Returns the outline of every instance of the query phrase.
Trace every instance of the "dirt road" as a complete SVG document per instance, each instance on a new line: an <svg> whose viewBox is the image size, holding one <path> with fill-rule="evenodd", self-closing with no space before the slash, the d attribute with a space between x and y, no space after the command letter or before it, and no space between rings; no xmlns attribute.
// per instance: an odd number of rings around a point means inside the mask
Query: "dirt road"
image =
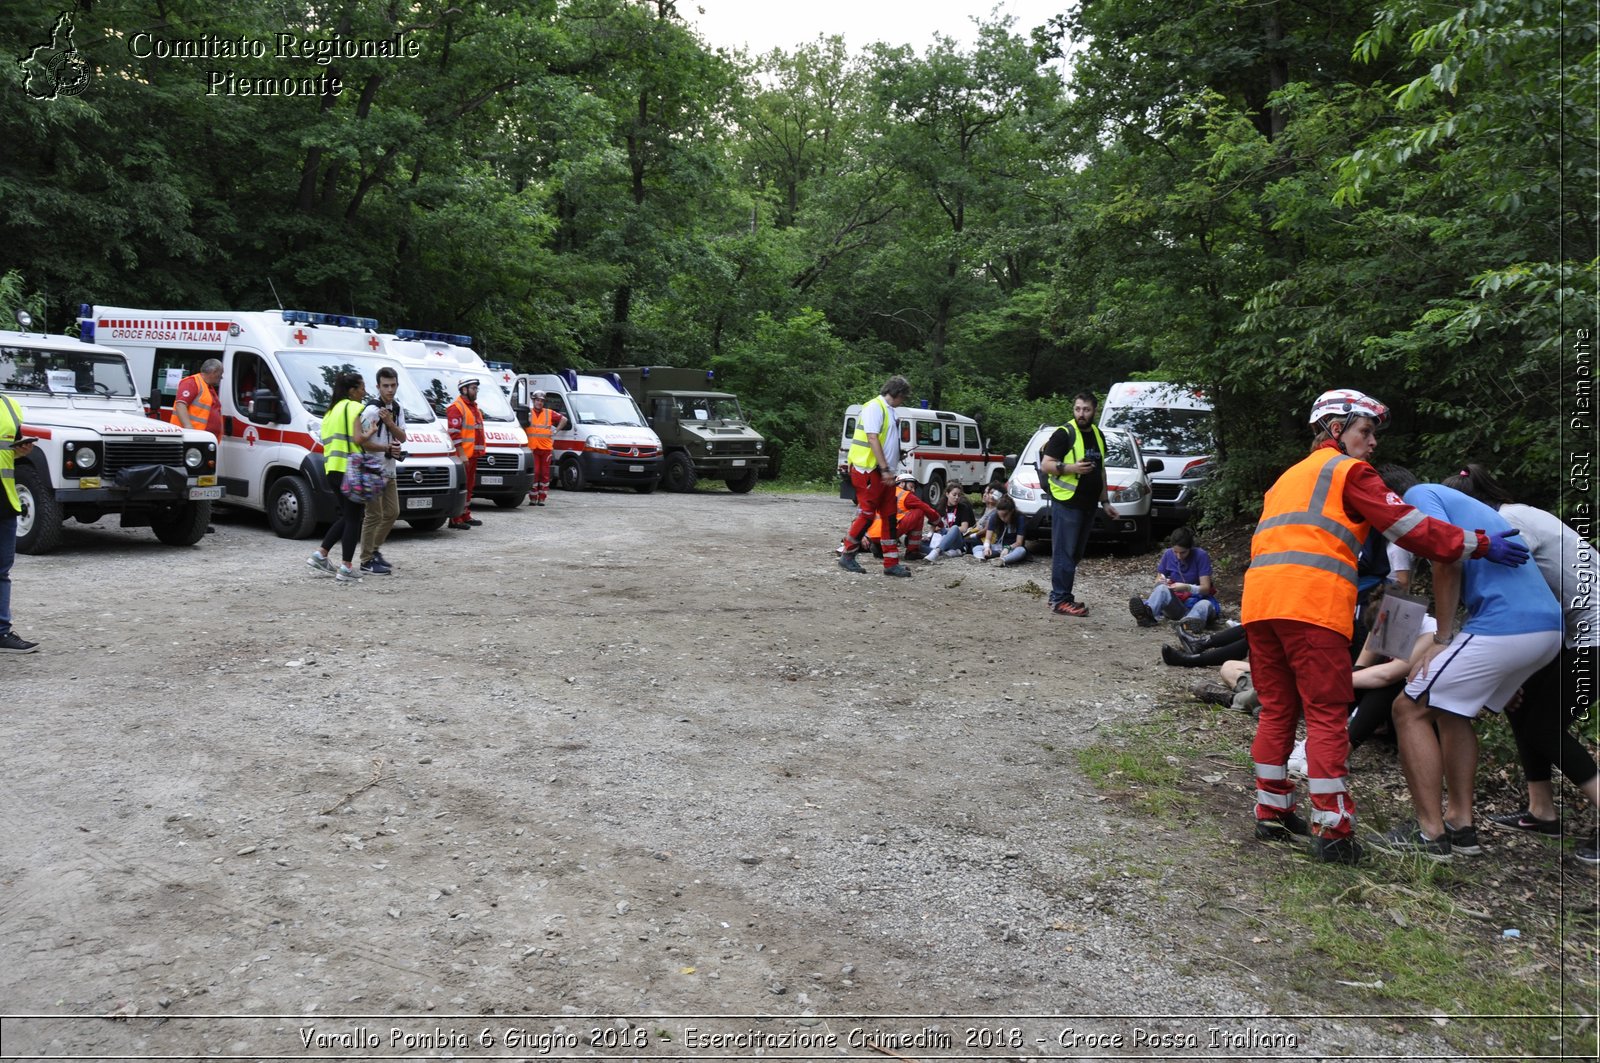
<svg viewBox="0 0 1600 1063"><path fill-rule="evenodd" d="M249 516L223 517L200 548L169 550L143 531L73 527L64 550L16 566L17 627L44 652L4 660L5 823L0 842L0 996L5 1020L4 1055L224 1055L303 1059L405 1054L462 1058L882 1056L863 1046L871 1039L908 1057L1028 1058L1255 1049L1298 1057L1443 1050L1443 1040L1365 1020L1282 1018L1338 1010L1277 973L1299 961L1296 942L1263 938L1243 915L1252 865L1282 857L1241 841L1197 864L1172 832L1095 795L1072 756L1104 726L1181 699L1193 677L1153 664L1159 636L1133 628L1124 602L1146 583L1155 558L1090 560L1078 590L1095 610L1086 621L1046 615L1047 561L1006 569L953 559L899 580L841 573L828 555L848 514L842 501L820 496L559 492L547 509L489 510L474 532L397 533L386 551L399 572L345 587L306 569L309 544L277 539Z"/></svg>

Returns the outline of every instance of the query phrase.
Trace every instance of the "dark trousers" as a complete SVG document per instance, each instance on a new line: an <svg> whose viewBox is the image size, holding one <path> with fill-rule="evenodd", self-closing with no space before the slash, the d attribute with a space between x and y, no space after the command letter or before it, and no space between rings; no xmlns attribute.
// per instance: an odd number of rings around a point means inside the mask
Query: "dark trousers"
<svg viewBox="0 0 1600 1063"><path fill-rule="evenodd" d="M352 565L360 539L364 521L365 503L351 501L341 490L344 473L340 471L328 474L328 481L339 500L339 515L326 533L320 544L325 556L335 542L340 543L343 563L348 566Z"/></svg>

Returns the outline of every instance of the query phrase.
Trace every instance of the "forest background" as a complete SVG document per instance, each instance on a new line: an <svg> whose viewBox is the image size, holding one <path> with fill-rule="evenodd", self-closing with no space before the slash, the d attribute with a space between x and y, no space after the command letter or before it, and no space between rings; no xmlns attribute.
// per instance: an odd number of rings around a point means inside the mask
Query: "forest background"
<svg viewBox="0 0 1600 1063"><path fill-rule="evenodd" d="M1485 461L1530 502L1568 513L1592 495L1567 462L1591 438L1597 206L1596 2L1364 0L1084 0L1037 27L990 16L970 47L930 31L925 48L876 44L851 52L835 37L757 56L710 48L669 0L76 0L13 0L0 17L0 305L26 307L52 331L70 331L80 303L215 310L278 306L369 315L396 326L471 333L481 354L527 371L639 364L711 366L781 453L785 480L831 478L842 411L897 371L911 378L917 399L980 416L996 447L1016 452L1037 424L1063 420L1075 391L1143 377L1203 387L1217 405L1220 459L1209 502L1221 521L1254 515L1262 488L1306 447L1309 400L1327 387L1361 387L1388 402L1396 416L1380 453L1435 476L1467 459ZM407 42L414 57L310 59L275 54L280 36ZM338 77L344 90L289 97L208 92L212 70L245 80ZM264 57L182 58L170 53L201 40L263 43ZM71 38L50 28L70 12Z"/></svg>

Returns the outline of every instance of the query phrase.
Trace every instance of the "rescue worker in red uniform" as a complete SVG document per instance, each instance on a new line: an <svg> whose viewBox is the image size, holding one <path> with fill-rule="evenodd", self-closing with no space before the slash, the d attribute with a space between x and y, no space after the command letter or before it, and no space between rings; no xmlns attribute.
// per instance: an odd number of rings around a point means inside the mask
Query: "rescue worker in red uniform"
<svg viewBox="0 0 1600 1063"><path fill-rule="evenodd" d="M458 397L447 409L448 430L457 454L464 464L467 496L465 507L460 515L449 522L450 528L463 529L482 525L482 521L472 517L471 505L477 478L478 456L484 451L486 444L483 416L478 406L479 381L474 378L463 378L458 385Z"/></svg>
<svg viewBox="0 0 1600 1063"><path fill-rule="evenodd" d="M942 530L944 526L943 518L917 494L915 477L909 472L902 472L895 479L895 519L897 539L906 539L905 558L915 561L921 554L922 529L925 523L936 530ZM884 517L880 514L867 531L867 539L882 539Z"/></svg>
<svg viewBox="0 0 1600 1063"><path fill-rule="evenodd" d="M878 541L883 553L884 575L896 577L911 577L911 569L900 563L895 513L894 475L900 460L900 440L898 419L895 412L909 397L910 383L902 376L896 375L886 381L879 395L863 405L846 459L859 510L844 537L838 565L849 572L864 573L855 555L861 548L863 536L881 513L886 518L881 523Z"/></svg>
<svg viewBox="0 0 1600 1063"><path fill-rule="evenodd" d="M530 505L545 506L550 485L554 432L569 428L571 421L564 415L545 407L546 392L535 390L530 397L532 403L528 416L527 434L533 466L533 482L529 497Z"/></svg>
<svg viewBox="0 0 1600 1063"><path fill-rule="evenodd" d="M1387 407L1356 390L1334 390L1316 399L1309 421L1318 431L1309 456L1285 472L1266 494L1243 590L1242 613L1261 710L1251 752L1256 774L1255 832L1258 839L1284 841L1313 836L1313 857L1322 862L1354 864L1363 852L1353 837L1355 806L1346 788L1349 704L1354 700L1349 651L1357 598L1357 556L1371 528L1413 553L1443 563L1478 557L1513 566L1527 561L1527 550L1500 533L1466 530L1425 516L1388 490L1368 461L1376 447L1376 429L1387 422ZM1312 809L1310 826L1298 815L1287 763L1301 716L1307 728L1307 780Z"/></svg>
<svg viewBox="0 0 1600 1063"><path fill-rule="evenodd" d="M219 398L216 391L223 374L223 363L217 359L208 359L201 366L199 371L183 379L177 390L173 411L169 419L171 424L184 428L209 432L220 440L222 427Z"/></svg>

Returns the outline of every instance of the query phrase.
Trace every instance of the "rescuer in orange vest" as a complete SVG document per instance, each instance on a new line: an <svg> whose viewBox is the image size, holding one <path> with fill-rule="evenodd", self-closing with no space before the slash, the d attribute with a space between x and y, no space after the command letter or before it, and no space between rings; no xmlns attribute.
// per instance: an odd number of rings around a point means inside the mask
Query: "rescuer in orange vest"
<svg viewBox="0 0 1600 1063"><path fill-rule="evenodd" d="M1465 530L1422 514L1388 490L1368 460L1377 447L1376 430L1388 421L1387 407L1356 390L1334 390L1316 399L1309 421L1317 430L1310 455L1284 473L1266 494L1244 582L1242 608L1254 684L1262 706L1251 751L1256 776L1255 837L1283 842L1313 835L1313 857L1322 862L1354 864L1363 852L1353 837L1355 806L1346 788L1348 745L1347 716L1353 696L1349 651L1357 597L1357 556L1371 528L1413 553L1441 563L1479 557L1512 567L1527 561L1527 550L1501 533ZM1311 824L1297 816L1293 783L1288 780L1287 763L1301 716L1307 728L1307 780L1311 801Z"/></svg>
<svg viewBox="0 0 1600 1063"><path fill-rule="evenodd" d="M545 506L551 479L551 467L554 433L569 427L571 422L565 415L545 407L546 392L535 390L530 396L532 404L528 416L527 434L533 465L533 482L529 497L530 505Z"/></svg>
<svg viewBox="0 0 1600 1063"><path fill-rule="evenodd" d="M465 467L467 498L465 507L460 515L450 521L450 528L463 529L481 525L482 521L473 517L470 508L477 477L478 457L486 446L483 416L477 404L479 381L474 378L463 378L458 385L459 396L447 409L447 420L450 437Z"/></svg>
<svg viewBox="0 0 1600 1063"><path fill-rule="evenodd" d="M903 556L913 560L921 556L921 542L924 523L929 523L934 529L943 530L944 523L937 511L916 494L916 479L910 472L902 472L895 478L895 527L897 538L906 539L906 550ZM882 540L884 517L880 514L874 520L867 532L867 540Z"/></svg>
<svg viewBox="0 0 1600 1063"><path fill-rule="evenodd" d="M184 428L209 432L220 440L222 429L219 397L216 391L223 375L223 363L215 358L204 361L198 372L182 379L177 390L173 411L169 419L170 423Z"/></svg>

